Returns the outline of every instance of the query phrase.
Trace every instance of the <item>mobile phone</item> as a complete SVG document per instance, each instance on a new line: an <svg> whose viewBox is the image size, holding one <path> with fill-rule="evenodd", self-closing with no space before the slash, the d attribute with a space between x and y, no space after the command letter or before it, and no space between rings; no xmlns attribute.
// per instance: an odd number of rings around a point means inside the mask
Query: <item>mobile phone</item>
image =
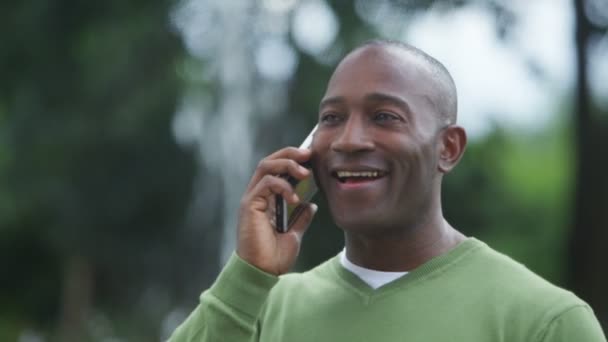
<svg viewBox="0 0 608 342"><path fill-rule="evenodd" d="M305 209L308 203L317 192L318 188L311 172L310 176L302 180L297 179L288 175L283 175L292 186L294 189L300 200L300 204L296 205L288 204L281 195L276 195L275 201L276 205L275 212L276 218L275 222L277 231L283 233L289 230L290 226L294 223L297 218ZM315 126L300 146L300 148L310 148L317 126ZM313 168L310 161L300 164L310 170Z"/></svg>

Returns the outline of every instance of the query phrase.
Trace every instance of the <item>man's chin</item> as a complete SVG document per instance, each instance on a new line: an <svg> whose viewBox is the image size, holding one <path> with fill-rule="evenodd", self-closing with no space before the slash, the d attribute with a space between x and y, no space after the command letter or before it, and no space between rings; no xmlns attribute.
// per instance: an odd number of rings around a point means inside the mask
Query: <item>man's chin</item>
<svg viewBox="0 0 608 342"><path fill-rule="evenodd" d="M378 229L382 224L379 215L371 213L372 210L365 210L366 212L357 211L351 212L342 211L342 212L336 214L332 214L335 223L338 227L346 232L372 233Z"/></svg>

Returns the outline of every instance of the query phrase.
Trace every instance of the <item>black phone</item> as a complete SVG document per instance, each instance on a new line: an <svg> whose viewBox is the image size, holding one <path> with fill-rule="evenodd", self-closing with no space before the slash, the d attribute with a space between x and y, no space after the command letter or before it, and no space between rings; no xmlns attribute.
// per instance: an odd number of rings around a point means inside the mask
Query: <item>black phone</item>
<svg viewBox="0 0 608 342"><path fill-rule="evenodd" d="M276 218L275 222L277 231L282 233L288 231L291 226L306 207L306 204L311 200L318 190L318 189L311 171L310 176L300 181L290 176L286 175L281 177L285 177L295 190L296 193L300 199L300 204L296 205L288 204L281 195L276 195L275 201L276 205L275 212ZM315 126L300 146L300 148L310 148L317 126ZM311 170L312 168L310 161L301 164L301 165Z"/></svg>

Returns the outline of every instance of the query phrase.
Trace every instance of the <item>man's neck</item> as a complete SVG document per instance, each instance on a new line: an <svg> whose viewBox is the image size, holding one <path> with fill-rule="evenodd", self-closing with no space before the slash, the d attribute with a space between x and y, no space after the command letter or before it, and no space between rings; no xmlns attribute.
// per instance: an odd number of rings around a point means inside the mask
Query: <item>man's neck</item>
<svg viewBox="0 0 608 342"><path fill-rule="evenodd" d="M432 220L422 227L405 231L401 234L382 237L375 236L371 237L346 231L345 236L347 258L353 263L362 267L380 271L399 272L412 270L433 258L447 252L466 239L464 235L453 228L440 215L438 219Z"/></svg>

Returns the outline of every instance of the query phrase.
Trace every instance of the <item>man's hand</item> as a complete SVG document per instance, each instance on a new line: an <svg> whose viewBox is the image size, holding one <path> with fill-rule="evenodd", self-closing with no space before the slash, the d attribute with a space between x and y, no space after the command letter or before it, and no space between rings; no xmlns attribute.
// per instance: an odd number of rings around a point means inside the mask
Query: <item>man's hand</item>
<svg viewBox="0 0 608 342"><path fill-rule="evenodd" d="M302 236L310 224L316 210L316 205L310 203L307 209L296 220L287 233L278 233L275 229L275 195L280 195L290 204L298 204L300 200L287 180L283 179L278 175L287 174L299 180L312 176L311 171L299 164L310 159L311 151L307 149L300 149L289 147L278 151L260 161L241 200L239 215L237 253L241 258L258 268L272 274L279 275L287 272L295 261L299 252Z"/></svg>

